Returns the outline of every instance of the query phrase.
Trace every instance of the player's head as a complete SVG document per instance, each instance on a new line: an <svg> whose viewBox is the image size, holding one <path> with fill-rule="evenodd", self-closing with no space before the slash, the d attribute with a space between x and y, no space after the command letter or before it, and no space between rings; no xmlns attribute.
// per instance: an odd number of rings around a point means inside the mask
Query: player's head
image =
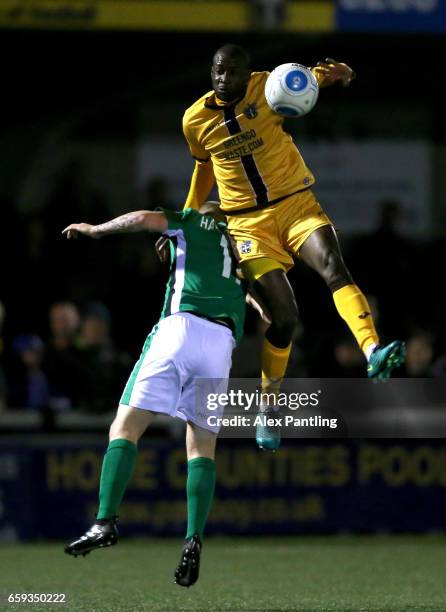
<svg viewBox="0 0 446 612"><path fill-rule="evenodd" d="M225 222L225 217L223 213L220 208L220 203L217 201L207 201L199 208L199 214L212 216L215 220L219 222L221 221Z"/></svg>
<svg viewBox="0 0 446 612"><path fill-rule="evenodd" d="M226 102L242 97L247 87L250 76L250 58L243 48L237 45L231 44L227 44L218 49L214 55L211 72L211 76L213 88L218 98Z"/></svg>

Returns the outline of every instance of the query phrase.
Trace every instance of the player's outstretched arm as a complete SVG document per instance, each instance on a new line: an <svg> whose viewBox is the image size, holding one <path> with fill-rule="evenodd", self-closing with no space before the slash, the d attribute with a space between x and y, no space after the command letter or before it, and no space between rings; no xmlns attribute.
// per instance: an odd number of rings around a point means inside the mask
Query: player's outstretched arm
<svg viewBox="0 0 446 612"><path fill-rule="evenodd" d="M162 233L168 229L168 222L164 213L141 210L127 213L105 223L97 225L91 225L86 223L72 224L66 227L61 233L69 239L76 238L81 234L96 239L106 235L121 233L129 233L141 231L148 231Z"/></svg>
<svg viewBox="0 0 446 612"><path fill-rule="evenodd" d="M356 76L355 72L346 64L328 57L323 61L319 61L316 66L311 69L317 80L320 87L326 87L338 83L345 87L349 85Z"/></svg>

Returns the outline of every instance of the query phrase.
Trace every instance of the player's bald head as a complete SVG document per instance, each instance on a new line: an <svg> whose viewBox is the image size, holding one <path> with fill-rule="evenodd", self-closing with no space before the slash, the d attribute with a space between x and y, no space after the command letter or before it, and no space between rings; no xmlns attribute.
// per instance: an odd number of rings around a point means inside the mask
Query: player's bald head
<svg viewBox="0 0 446 612"><path fill-rule="evenodd" d="M214 55L212 64L211 77L214 90L217 96L225 102L231 102L244 96L250 76L250 60L248 55L244 49L238 45L228 44L219 48Z"/></svg>
<svg viewBox="0 0 446 612"><path fill-rule="evenodd" d="M213 65L217 62L219 58L223 58L226 60L230 60L236 63L240 66L249 69L250 65L250 58L248 54L241 46L234 44L226 44L219 48L215 53L213 57Z"/></svg>

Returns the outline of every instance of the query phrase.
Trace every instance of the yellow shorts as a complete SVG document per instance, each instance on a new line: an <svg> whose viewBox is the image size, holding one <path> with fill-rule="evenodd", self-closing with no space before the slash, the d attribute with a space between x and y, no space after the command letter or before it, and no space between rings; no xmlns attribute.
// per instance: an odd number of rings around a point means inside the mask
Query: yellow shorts
<svg viewBox="0 0 446 612"><path fill-rule="evenodd" d="M299 250L306 239L318 228L332 223L320 206L311 190L307 190L291 196L279 203L265 209L251 212L238 216L227 216L229 230L236 243L241 262L242 268L248 278L255 279L270 270L276 268L281 268L287 271L293 266L293 258L298 256ZM262 265L261 259L268 259L269 263L265 262L266 268ZM273 261L279 265L274 266Z"/></svg>

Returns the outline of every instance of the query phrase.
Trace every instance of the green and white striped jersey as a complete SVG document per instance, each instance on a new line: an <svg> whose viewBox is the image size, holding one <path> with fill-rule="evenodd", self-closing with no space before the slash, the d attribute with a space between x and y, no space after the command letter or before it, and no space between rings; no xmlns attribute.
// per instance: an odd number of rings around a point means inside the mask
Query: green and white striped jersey
<svg viewBox="0 0 446 612"><path fill-rule="evenodd" d="M224 232L226 228L225 223L217 223L211 216L202 215L192 208L177 213L158 208L164 212L168 220L168 230L163 234L170 238L171 258L171 270L166 292L161 319L177 312L186 311L194 312L213 319L229 318L233 321L234 335L237 342L242 338L245 315L245 295L240 282L234 274L233 263L228 242Z"/></svg>

